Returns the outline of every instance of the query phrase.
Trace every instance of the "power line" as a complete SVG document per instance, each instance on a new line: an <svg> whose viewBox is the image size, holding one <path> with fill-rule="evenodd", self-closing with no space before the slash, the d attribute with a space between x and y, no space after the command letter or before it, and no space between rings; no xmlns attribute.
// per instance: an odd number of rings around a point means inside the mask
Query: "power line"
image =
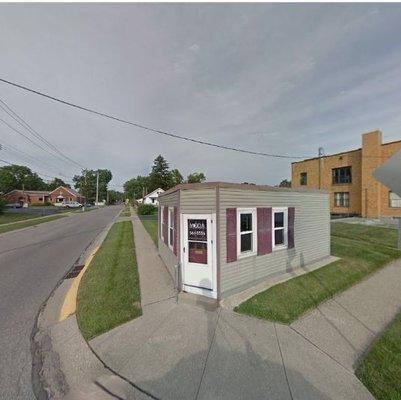
<svg viewBox="0 0 401 400"><path fill-rule="evenodd" d="M8 105L4 100L0 99L0 108L4 111L13 119L24 128L30 132L34 136L54 151L58 153L62 157L66 160L82 169L86 169L87 168L66 155L50 142L41 135L29 124Z"/></svg>
<svg viewBox="0 0 401 400"><path fill-rule="evenodd" d="M0 78L0 81L7 84L32 93L49 99L74 108L78 109L103 117L139 128L147 131L153 133L191 142L213 147L233 151L249 154L269 157L291 159L304 159L305 157L274 154L267 153L248 150L229 146L221 145L214 143L188 137L156 129L134 122L130 121L86 107L52 96L16 83Z"/></svg>
<svg viewBox="0 0 401 400"><path fill-rule="evenodd" d="M17 157L21 157L29 160L30 159L34 161L34 163L38 163L38 167L40 162L40 164L46 164L50 166L52 168L54 168L53 171L56 171L58 169L53 166L32 156L17 148L8 144L5 144L4 141L0 142L0 149L1 147L5 150L15 155L17 155ZM58 171L56 172L55 172L55 176L58 175L63 178L72 179L72 177L66 175Z"/></svg>

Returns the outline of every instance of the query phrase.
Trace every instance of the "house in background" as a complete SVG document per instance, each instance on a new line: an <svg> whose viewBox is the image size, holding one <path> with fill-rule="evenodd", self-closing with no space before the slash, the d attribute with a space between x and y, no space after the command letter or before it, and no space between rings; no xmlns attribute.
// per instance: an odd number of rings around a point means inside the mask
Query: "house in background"
<svg viewBox="0 0 401 400"><path fill-rule="evenodd" d="M292 188L300 188L323 189L330 192L330 210L332 214L341 215L358 215L368 218L393 217L401 217L401 197L394 193L387 187L381 184L374 178L374 171L401 149L401 140L388 143L382 143L382 135L380 131L374 131L362 135L362 148L331 155L318 157L292 163Z"/></svg>
<svg viewBox="0 0 401 400"><path fill-rule="evenodd" d="M162 188L158 188L145 196L142 198L137 200L138 203L141 204L151 204L156 206L159 204L158 199L159 195L165 192L164 191Z"/></svg>
<svg viewBox="0 0 401 400"><path fill-rule="evenodd" d="M53 204L62 203L66 201L70 201L69 202L73 201L77 202L81 204L85 204L86 200L86 198L78 193L77 191L71 188L60 186L49 193L51 203Z"/></svg>
<svg viewBox="0 0 401 400"><path fill-rule="evenodd" d="M32 204L37 204L49 202L50 200L49 191L21 190L15 189L5 194L4 197L8 204L18 204L23 207L27 207Z"/></svg>

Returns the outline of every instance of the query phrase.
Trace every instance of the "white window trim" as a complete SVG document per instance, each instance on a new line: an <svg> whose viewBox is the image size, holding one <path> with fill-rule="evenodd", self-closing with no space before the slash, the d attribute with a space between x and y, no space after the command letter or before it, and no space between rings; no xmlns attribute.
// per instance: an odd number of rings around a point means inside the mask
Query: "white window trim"
<svg viewBox="0 0 401 400"><path fill-rule="evenodd" d="M160 237L163 243L164 243L164 214L166 206L162 206L161 209L161 228Z"/></svg>
<svg viewBox="0 0 401 400"><path fill-rule="evenodd" d="M173 250L174 244L174 237L175 229L174 225L172 226L173 232L173 243L171 246L170 241L171 238L170 235L171 215L173 219L174 217L174 207L168 207L168 228L167 226L168 232L168 247L172 250Z"/></svg>
<svg viewBox="0 0 401 400"><path fill-rule="evenodd" d="M237 208L237 257L238 259L256 255L257 253L257 235L256 228L257 230L256 217L256 208ZM240 218L241 214L252 214L252 250L251 251L241 252L241 239L240 222ZM243 232L243 234L251 232L251 231L246 231L248 232Z"/></svg>
<svg viewBox="0 0 401 400"><path fill-rule="evenodd" d="M287 249L288 247L288 207L279 207L275 208L272 208L272 247L273 251L283 249ZM275 228L274 224L275 218L275 213L280 213L278 212L283 212L284 214L284 242L283 244L275 245L275 230L278 230L283 228Z"/></svg>

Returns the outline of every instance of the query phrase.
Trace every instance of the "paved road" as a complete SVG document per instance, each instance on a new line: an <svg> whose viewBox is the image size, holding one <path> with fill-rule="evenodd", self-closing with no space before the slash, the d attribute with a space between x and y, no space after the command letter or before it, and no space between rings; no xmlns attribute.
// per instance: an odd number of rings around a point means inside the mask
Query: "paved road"
<svg viewBox="0 0 401 400"><path fill-rule="evenodd" d="M109 207L82 214L78 214L23 230L0 235L0 400L15 400L19 399L28 400L35 399L31 384L31 367L30 336L38 310L58 282L71 267L75 261L97 235L117 214L122 207Z"/></svg>

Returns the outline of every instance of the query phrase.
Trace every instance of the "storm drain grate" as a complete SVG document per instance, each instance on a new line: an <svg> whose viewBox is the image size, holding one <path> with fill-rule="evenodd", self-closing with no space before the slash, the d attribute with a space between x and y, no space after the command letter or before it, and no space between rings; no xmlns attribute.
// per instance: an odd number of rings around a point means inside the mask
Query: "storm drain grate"
<svg viewBox="0 0 401 400"><path fill-rule="evenodd" d="M75 278L80 272L84 267L86 265L82 264L84 265L75 265L71 271L66 274L65 279L68 279Z"/></svg>

